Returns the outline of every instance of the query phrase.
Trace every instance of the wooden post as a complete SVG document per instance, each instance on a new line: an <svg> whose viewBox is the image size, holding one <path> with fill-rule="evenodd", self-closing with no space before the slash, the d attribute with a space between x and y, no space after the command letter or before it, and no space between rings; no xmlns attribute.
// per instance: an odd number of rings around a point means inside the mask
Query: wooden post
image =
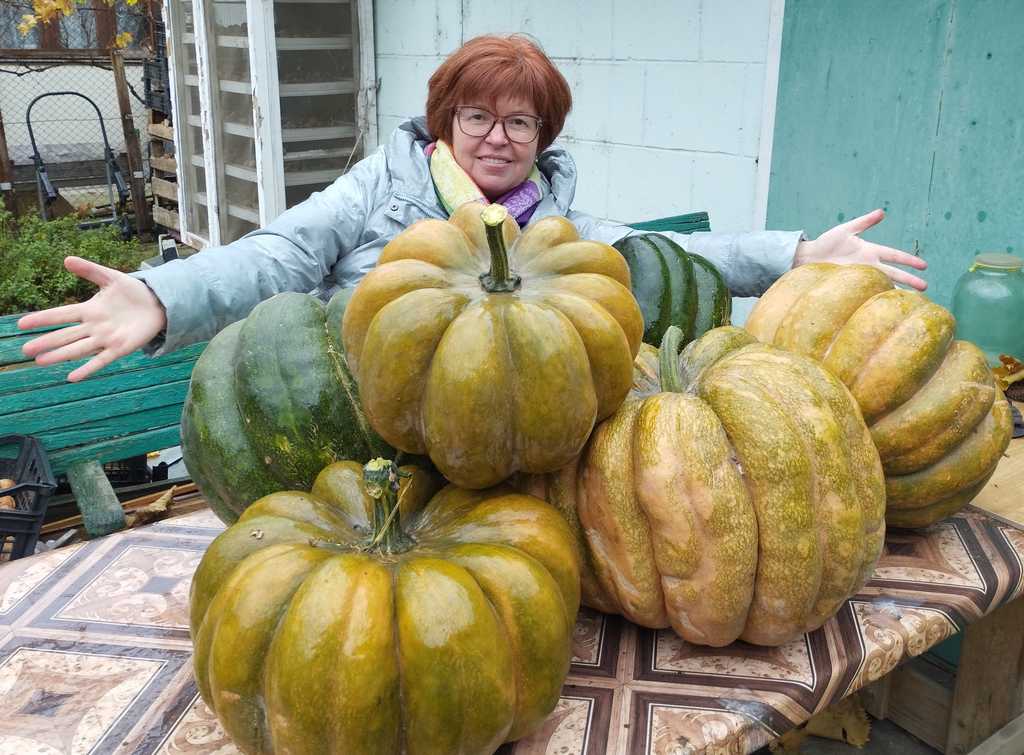
<svg viewBox="0 0 1024 755"><path fill-rule="evenodd" d="M1021 687L1024 673L1024 597L1019 597L966 628L959 662L945 749L946 755L965 755L1024 711Z"/></svg>
<svg viewBox="0 0 1024 755"><path fill-rule="evenodd" d="M129 166L131 195L135 213L137 231L150 233L152 229L151 213L145 197L145 184L141 151L138 134L134 124L124 66L124 60L119 49L111 50L111 59Z"/></svg>
<svg viewBox="0 0 1024 755"><path fill-rule="evenodd" d="M7 210L17 216L18 212L13 185L14 181L14 171L9 156L2 116L0 111L0 195Z"/></svg>
<svg viewBox="0 0 1024 755"><path fill-rule="evenodd" d="M125 528L126 522L123 509L104 471L101 463L97 461L81 461L73 463L68 469L66 475L73 492L82 517L84 526L90 538L99 537Z"/></svg>

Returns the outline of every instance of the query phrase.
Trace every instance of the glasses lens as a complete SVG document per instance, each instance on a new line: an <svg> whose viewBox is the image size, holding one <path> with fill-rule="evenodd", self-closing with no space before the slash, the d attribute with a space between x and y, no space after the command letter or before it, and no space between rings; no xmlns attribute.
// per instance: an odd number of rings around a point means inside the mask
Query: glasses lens
<svg viewBox="0 0 1024 755"><path fill-rule="evenodd" d="M459 124L465 134L472 136L482 136L488 134L493 127L495 121L495 117L486 111L475 108L464 107L459 109Z"/></svg>
<svg viewBox="0 0 1024 755"><path fill-rule="evenodd" d="M504 125L506 133L510 140L521 143L529 143L535 139L539 130L539 119L528 115L511 115L504 118Z"/></svg>

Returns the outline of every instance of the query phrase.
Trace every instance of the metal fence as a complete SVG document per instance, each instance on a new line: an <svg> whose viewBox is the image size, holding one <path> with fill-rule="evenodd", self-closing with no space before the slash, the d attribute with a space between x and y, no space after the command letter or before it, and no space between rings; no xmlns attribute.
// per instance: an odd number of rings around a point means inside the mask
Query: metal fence
<svg viewBox="0 0 1024 755"><path fill-rule="evenodd" d="M0 0L0 111L13 173L18 212L39 212L41 198L49 216L74 213L82 217L110 215L112 202L120 202L118 172L127 184L130 180L121 116L109 52L99 47L113 32L130 31L136 44L151 44L151 20L137 13L116 15L100 24L97 12L82 6L74 15L61 19L45 36L37 31L25 38L12 28L12 22L24 10L19 3ZM144 65L137 51L124 60L133 120L141 141L143 160L148 152L148 119L144 98ZM51 50L41 46L43 41L51 43L58 42Z"/></svg>
<svg viewBox="0 0 1024 755"><path fill-rule="evenodd" d="M21 202L36 203L39 191L39 164L43 165L55 189L81 216L103 209L108 203L112 191L106 158L108 146L124 176L129 175L125 152L125 143L113 72L96 64L68 63L32 64L0 61L0 113L3 119L9 155L14 171L14 189L19 198L19 211L32 211ZM144 159L146 152L147 113L140 97L131 96L133 121L142 141ZM126 64L126 74L130 87L141 94L143 68L140 64Z"/></svg>

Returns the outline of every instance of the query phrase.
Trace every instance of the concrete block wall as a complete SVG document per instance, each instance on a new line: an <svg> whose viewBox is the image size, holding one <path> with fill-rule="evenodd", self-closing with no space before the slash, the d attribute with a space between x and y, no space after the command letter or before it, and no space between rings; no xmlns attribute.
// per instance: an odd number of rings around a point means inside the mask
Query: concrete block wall
<svg viewBox="0 0 1024 755"><path fill-rule="evenodd" d="M375 0L376 70L381 81L377 117L382 141L404 118L423 113L428 77L450 51L477 34L523 32L534 36L566 77L574 94L574 107L560 140L573 154L581 174L574 207L602 217L627 222L698 210L709 210L715 231L763 229L778 56L783 0L527 0L516 3L495 3L491 0Z"/></svg>

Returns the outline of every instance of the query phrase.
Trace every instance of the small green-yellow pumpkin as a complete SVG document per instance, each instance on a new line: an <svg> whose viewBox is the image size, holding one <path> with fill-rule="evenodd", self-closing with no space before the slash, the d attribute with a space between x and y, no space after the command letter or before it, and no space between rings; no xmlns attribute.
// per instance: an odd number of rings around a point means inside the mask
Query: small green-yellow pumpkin
<svg viewBox="0 0 1024 755"><path fill-rule="evenodd" d="M519 471L546 472L561 467L579 453L596 422L616 410L629 391L633 360L641 340L644 321L630 289L629 269L620 253L606 244L580 240L574 226L563 217L543 218L521 234L502 206L470 203L455 211L449 221L427 220L413 224L384 247L377 265L356 287L343 318L343 336L348 362L357 377L362 403L371 426L392 446L408 453L427 454L446 478L463 487L484 489Z"/></svg>
<svg viewBox="0 0 1024 755"><path fill-rule="evenodd" d="M291 491L270 494L253 503L207 550L193 579L190 616L196 678L201 696L244 753L356 753L374 755L457 753L485 755L539 726L556 705L570 661L572 629L580 600L577 547L565 522L551 506L533 497L500 490L473 492L448 486L432 497L436 486L417 471L399 488L395 466L378 458L363 467L353 462L335 462L319 474L310 493Z"/></svg>

